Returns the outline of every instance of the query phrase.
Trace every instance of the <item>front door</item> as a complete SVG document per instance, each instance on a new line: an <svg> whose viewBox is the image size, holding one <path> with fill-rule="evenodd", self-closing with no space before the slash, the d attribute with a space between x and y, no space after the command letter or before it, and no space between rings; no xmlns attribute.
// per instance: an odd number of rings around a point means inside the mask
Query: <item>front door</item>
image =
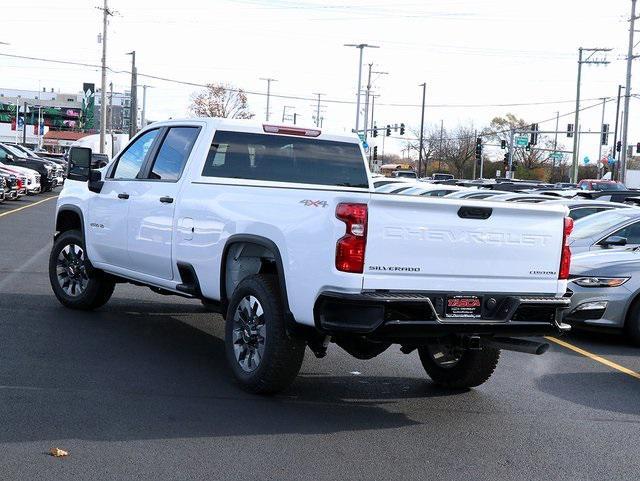
<svg viewBox="0 0 640 481"><path fill-rule="evenodd" d="M90 200L85 221L85 229L87 237L87 253L91 261L124 268L130 268L129 257L127 247L128 242L127 221L133 185L144 164L145 160L160 130L156 129L147 132L134 141L118 158L107 175L100 193L95 194Z"/></svg>
<svg viewBox="0 0 640 481"><path fill-rule="evenodd" d="M163 132L161 142L152 155L139 179L132 182L130 204L128 215L128 240L129 262L132 269L140 273L167 280L173 279L172 245L174 226L174 213L183 170L199 132L199 127L181 126L170 128Z"/></svg>

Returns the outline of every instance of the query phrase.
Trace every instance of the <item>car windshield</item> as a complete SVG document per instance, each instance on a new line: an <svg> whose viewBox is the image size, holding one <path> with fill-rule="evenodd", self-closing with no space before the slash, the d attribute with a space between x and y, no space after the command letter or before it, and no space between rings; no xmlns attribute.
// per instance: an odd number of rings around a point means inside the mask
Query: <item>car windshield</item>
<svg viewBox="0 0 640 481"><path fill-rule="evenodd" d="M4 145L5 149L16 157L22 158L26 158L26 154L20 150L9 145Z"/></svg>
<svg viewBox="0 0 640 481"><path fill-rule="evenodd" d="M583 239L595 236L605 232L622 222L638 215L638 213L629 209L613 209L585 217L575 222L574 228L570 238L575 239Z"/></svg>
<svg viewBox="0 0 640 481"><path fill-rule="evenodd" d="M598 191L623 191L627 190L626 186L620 183L610 182L592 182L593 190Z"/></svg>

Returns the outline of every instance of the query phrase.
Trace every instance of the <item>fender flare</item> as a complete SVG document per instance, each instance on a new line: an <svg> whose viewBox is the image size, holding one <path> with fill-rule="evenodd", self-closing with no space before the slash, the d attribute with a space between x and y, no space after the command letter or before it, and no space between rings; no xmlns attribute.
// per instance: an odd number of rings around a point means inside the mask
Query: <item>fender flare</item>
<svg viewBox="0 0 640 481"><path fill-rule="evenodd" d="M226 240L221 259L220 270L220 300L226 313L228 306L228 300L229 296L226 290L226 280L225 276L227 259L229 251L232 245L238 243L252 243L263 247L271 251L274 255L280 290L284 307L285 315L287 319L287 323L295 323L294 319L289 307L284 268L279 248L272 240L261 236L249 234L236 234L231 236Z"/></svg>
<svg viewBox="0 0 640 481"><path fill-rule="evenodd" d="M81 231L84 238L85 236L85 227L84 216L82 210L77 206L73 204L64 204L59 206L56 213L56 217L55 221L57 226L58 219L61 213L67 211L73 212L79 216L81 227ZM54 238L54 239L58 237L61 233L57 233Z"/></svg>

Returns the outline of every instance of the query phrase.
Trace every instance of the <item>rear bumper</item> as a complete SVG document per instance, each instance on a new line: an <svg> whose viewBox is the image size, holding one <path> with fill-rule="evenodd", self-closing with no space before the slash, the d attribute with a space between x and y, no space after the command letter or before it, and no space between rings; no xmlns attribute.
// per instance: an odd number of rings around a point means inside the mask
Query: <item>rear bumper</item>
<svg viewBox="0 0 640 481"><path fill-rule="evenodd" d="M357 334L370 338L398 342L447 334L502 335L517 335L522 336L556 334L570 330L570 326L561 322L561 312L570 306L570 299L566 298L490 294L483 297L482 319L446 318L444 312L447 293L430 293L384 292L374 291L355 294L324 292L318 297L314 309L315 324L318 329L327 334ZM495 307L486 307L490 298Z"/></svg>

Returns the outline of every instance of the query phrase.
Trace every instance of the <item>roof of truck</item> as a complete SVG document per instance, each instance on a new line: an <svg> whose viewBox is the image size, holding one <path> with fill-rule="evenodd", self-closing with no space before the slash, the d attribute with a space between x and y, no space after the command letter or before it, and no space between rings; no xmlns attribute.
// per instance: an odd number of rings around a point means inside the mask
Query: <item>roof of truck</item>
<svg viewBox="0 0 640 481"><path fill-rule="evenodd" d="M296 125L285 123L275 121L275 122L260 121L253 119L234 119L211 117L197 117L193 118L172 119L164 121L155 122L147 127L157 127L165 125L178 124L192 122L203 122L211 126L216 129L266 134L290 135L285 132L279 133L265 131L265 126L274 127L279 127L288 130L297 131L306 130L310 132L315 132L320 131L320 135L309 135L304 137L355 143L360 143L356 134L349 132L321 128L314 126L296 124Z"/></svg>

